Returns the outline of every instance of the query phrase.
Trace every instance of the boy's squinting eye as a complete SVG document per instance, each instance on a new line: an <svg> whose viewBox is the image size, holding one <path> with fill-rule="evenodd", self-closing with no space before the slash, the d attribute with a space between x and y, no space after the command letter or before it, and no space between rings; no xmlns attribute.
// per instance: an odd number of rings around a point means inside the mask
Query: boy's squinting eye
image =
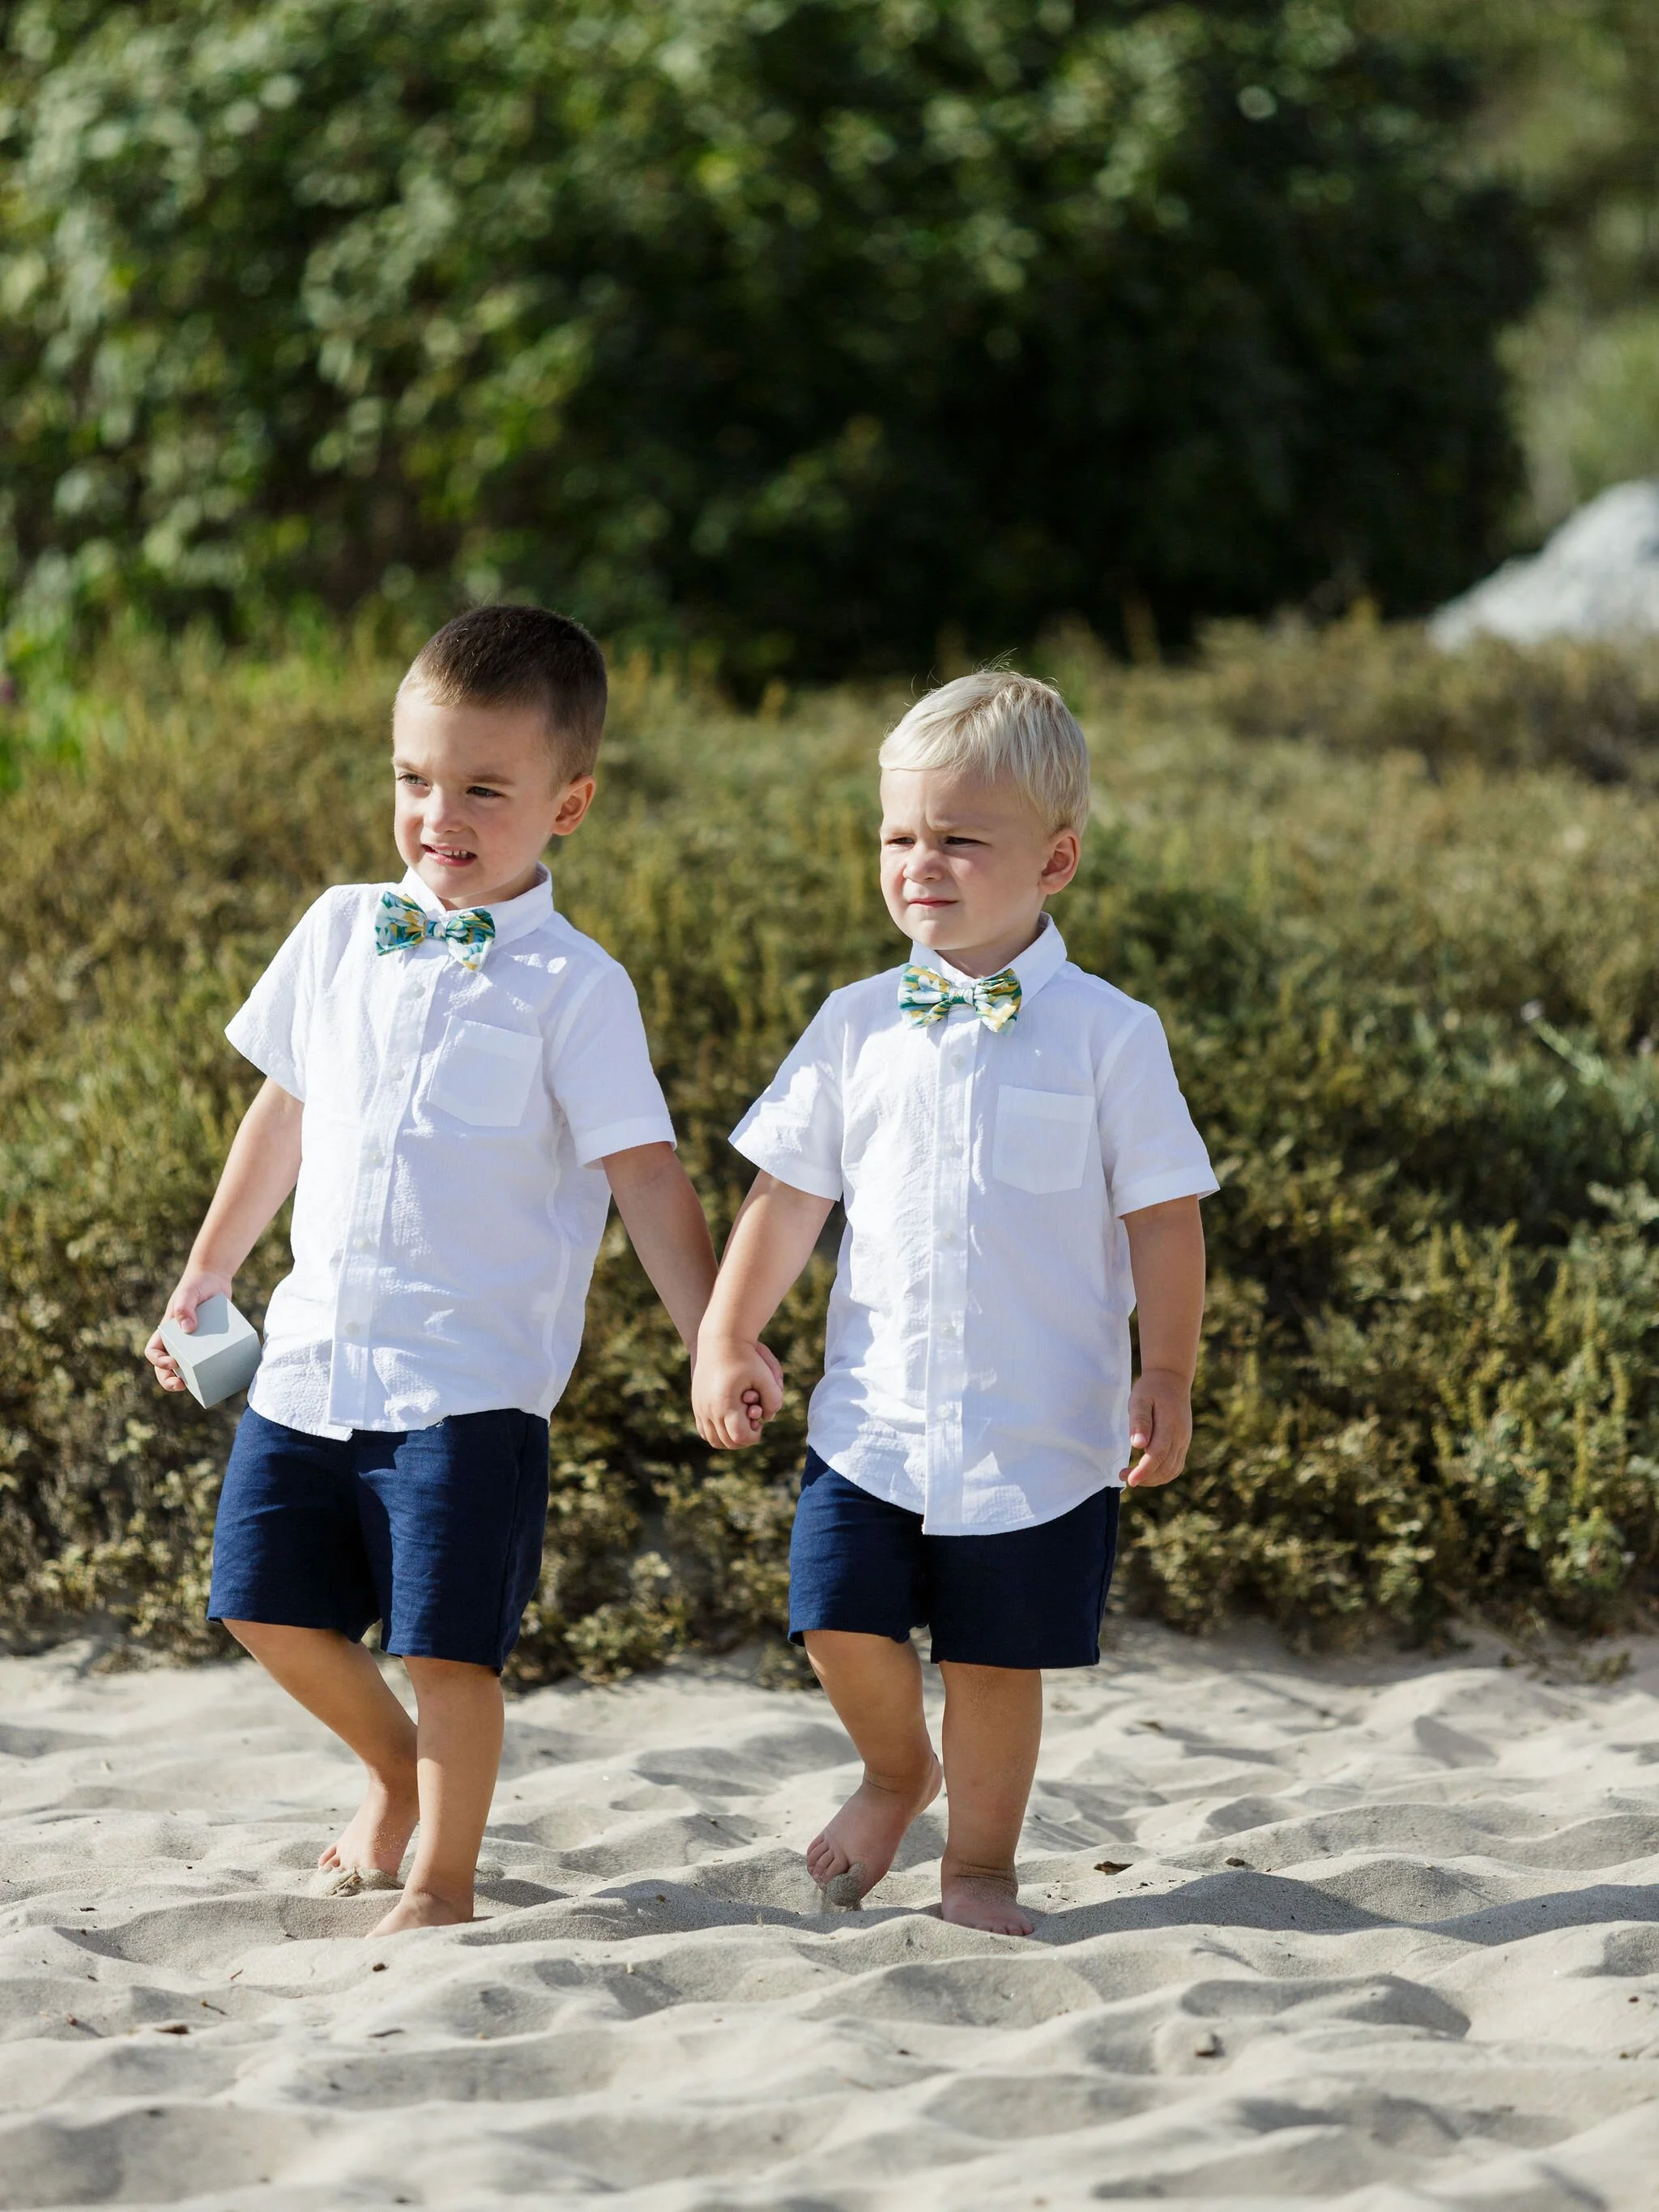
<svg viewBox="0 0 1659 2212"><path fill-rule="evenodd" d="M495 798L503 795L496 788L481 785L468 786L468 796Z"/></svg>

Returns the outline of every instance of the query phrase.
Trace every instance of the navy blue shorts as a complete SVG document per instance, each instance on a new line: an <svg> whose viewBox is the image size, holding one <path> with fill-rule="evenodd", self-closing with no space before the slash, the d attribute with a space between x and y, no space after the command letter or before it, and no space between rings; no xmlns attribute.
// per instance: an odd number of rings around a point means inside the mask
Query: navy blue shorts
<svg viewBox="0 0 1659 2212"><path fill-rule="evenodd" d="M816 1630L860 1632L907 1643L913 1626L930 1627L933 1661L1016 1668L1059 1668L1098 1663L1100 1629L1115 1558L1120 1498L1116 1488L1106 1487L1055 1520L1023 1529L979 1535L925 1535L921 1515L874 1497L836 1473L809 1448L791 1541L790 1636L797 1643Z"/></svg>
<svg viewBox="0 0 1659 2212"><path fill-rule="evenodd" d="M216 1525L209 1618L330 1629L357 1640L378 1620L386 1652L502 1668L539 1578L548 1496L548 1423L522 1411L489 1411L456 1416L408 1433L357 1431L346 1441L319 1437L271 1421L248 1407L241 1416L220 1498Z"/></svg>

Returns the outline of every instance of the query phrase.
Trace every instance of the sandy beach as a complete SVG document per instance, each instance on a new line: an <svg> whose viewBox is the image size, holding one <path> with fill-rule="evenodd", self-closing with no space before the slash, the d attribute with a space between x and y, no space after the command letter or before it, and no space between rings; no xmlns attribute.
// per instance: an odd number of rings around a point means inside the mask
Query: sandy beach
<svg viewBox="0 0 1659 2212"><path fill-rule="evenodd" d="M565 1685L514 1701L487 1856L486 1918L467 1929L362 1942L384 1900L321 1901L307 1894L317 1850L351 1804L351 1765L247 1665L101 1674L89 1644L0 1663L1 2208L107 2203L296 2212L341 2206L612 2203L643 2212L786 2206L812 2212L1157 2203L1528 2212L1653 2206L1659 2191L1659 1644L1632 1644L1632 1671L1612 1685L1512 1663L1485 1639L1447 1657L1301 1662L1255 1632L1200 1644L1136 1626L1096 1674L1058 1678L1021 1861L1025 1898L1043 1917L1030 1943L950 1929L931 1914L942 1826L931 1814L861 1914L819 1915L799 1852L854 1778L845 1739L818 1696L758 1688L739 1664L691 1663L609 1690Z"/></svg>

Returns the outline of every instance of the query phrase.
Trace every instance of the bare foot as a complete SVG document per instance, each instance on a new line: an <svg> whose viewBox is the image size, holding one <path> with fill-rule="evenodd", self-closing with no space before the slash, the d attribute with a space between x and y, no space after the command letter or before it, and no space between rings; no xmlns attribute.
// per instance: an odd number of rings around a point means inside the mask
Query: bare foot
<svg viewBox="0 0 1659 2212"><path fill-rule="evenodd" d="M411 1770L406 1790L392 1791L378 1778L371 1778L362 1805L337 1840L320 1852L317 1865L327 1872L372 1869L388 1875L397 1875L417 1820L418 1808L414 1773Z"/></svg>
<svg viewBox="0 0 1659 2212"><path fill-rule="evenodd" d="M1035 1931L1035 1923L1018 1906L1018 1877L1011 1871L970 1874L941 1873L941 1918L948 1923L1019 1937L1030 1937Z"/></svg>
<svg viewBox="0 0 1659 2212"><path fill-rule="evenodd" d="M394 1906L368 1932L372 1938L421 1929L462 1924L471 1921L475 1916L470 1899L464 1903L442 1897L429 1890L406 1888Z"/></svg>
<svg viewBox="0 0 1659 2212"><path fill-rule="evenodd" d="M898 1847L909 1826L939 1794L943 1777L938 1759L931 1753L921 1781L909 1790L877 1782L867 1777L806 1850L807 1869L832 1906L854 1907L888 1872Z"/></svg>

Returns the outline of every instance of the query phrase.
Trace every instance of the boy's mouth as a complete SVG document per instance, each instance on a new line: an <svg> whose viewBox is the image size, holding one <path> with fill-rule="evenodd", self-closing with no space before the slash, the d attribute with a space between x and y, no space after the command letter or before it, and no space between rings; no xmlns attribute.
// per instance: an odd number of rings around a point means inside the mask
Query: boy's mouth
<svg viewBox="0 0 1659 2212"><path fill-rule="evenodd" d="M472 865L477 856L473 852L463 848L423 843L422 850L428 858L446 867L462 867Z"/></svg>

